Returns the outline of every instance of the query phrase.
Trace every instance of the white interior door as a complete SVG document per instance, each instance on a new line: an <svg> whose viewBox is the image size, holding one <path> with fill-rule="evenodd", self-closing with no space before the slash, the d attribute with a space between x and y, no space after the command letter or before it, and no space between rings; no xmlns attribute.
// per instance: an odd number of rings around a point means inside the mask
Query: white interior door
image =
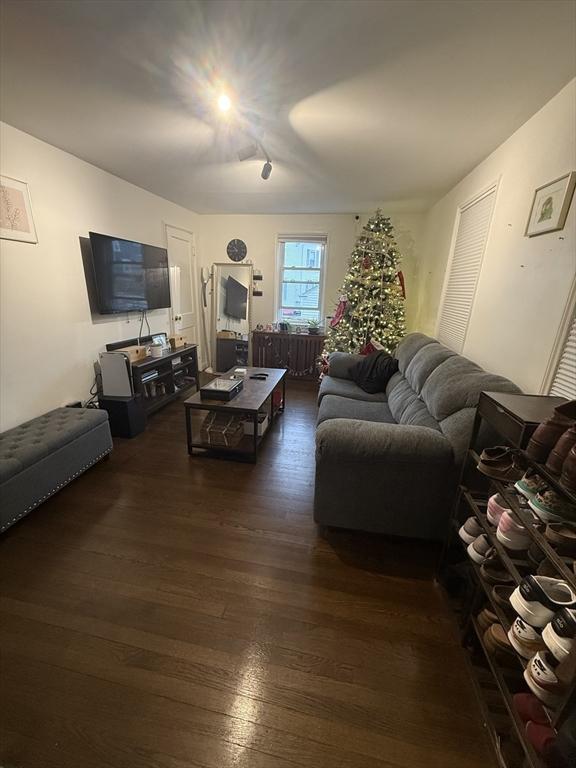
<svg viewBox="0 0 576 768"><path fill-rule="evenodd" d="M188 343L196 343L198 347L199 366L203 368L203 351L201 345L201 340L199 310L199 298L197 286L197 273L196 258L192 233L166 225L167 246L170 269L172 305L171 327L174 333L181 334Z"/></svg>

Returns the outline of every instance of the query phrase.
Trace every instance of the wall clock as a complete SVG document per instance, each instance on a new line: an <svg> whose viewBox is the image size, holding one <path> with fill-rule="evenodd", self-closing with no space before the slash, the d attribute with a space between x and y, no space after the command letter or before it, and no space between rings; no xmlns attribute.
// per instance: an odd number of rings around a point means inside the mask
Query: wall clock
<svg viewBox="0 0 576 768"><path fill-rule="evenodd" d="M232 239L228 244L226 249L228 257L235 262L240 262L246 257L247 253L247 248L246 243L239 239Z"/></svg>

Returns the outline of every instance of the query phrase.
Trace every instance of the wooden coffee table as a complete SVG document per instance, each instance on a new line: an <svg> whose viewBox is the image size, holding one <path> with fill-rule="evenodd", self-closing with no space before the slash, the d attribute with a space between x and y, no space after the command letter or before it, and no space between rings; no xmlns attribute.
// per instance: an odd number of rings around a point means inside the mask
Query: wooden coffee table
<svg viewBox="0 0 576 768"><path fill-rule="evenodd" d="M272 427L276 417L285 408L285 391L286 369L248 367L241 392L230 401L202 399L199 392L184 401L188 451L189 455L198 455L198 448L203 453L210 452L230 454L234 457L248 459L255 463L259 447L263 439ZM237 446L231 447L210 444L202 441L200 435L195 440L194 433L194 426L199 430L201 425L200 420L193 419L193 411L203 411L225 413L230 415L250 416L253 427L253 435L245 435ZM258 423L259 414L269 401L269 423L267 429L263 436L258 435ZM281 404L275 407L273 393L281 388L282 394ZM268 373L267 380L250 379L250 376L259 373ZM230 369L223 377L230 377L234 369Z"/></svg>

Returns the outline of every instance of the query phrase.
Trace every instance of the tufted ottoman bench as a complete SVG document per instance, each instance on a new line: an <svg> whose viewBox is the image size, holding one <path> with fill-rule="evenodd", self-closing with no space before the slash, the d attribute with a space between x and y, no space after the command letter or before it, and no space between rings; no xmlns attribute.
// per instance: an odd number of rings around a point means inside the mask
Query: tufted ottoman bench
<svg viewBox="0 0 576 768"><path fill-rule="evenodd" d="M113 446L106 411L96 409L64 408L56 409L8 431L0 435L0 533L5 530L110 452Z"/></svg>

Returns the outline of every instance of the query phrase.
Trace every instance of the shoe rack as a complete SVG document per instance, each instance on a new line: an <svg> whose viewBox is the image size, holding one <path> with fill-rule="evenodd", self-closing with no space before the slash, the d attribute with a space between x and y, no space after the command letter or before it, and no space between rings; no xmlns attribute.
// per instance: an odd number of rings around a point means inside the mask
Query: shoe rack
<svg viewBox="0 0 576 768"><path fill-rule="evenodd" d="M480 566L470 558L457 531L471 515L477 520L499 559L499 566L508 573L511 586L517 586L527 574L536 573L538 566L528 558L527 551L515 552L506 549L496 537L496 528L489 522L486 512L489 497L497 492L526 528L533 546L538 548L550 573L567 582L576 590L576 575L569 559L560 556L541 531L536 527L529 511L520 504L511 484L487 477L478 471L479 445L508 445L523 451L537 425L552 415L553 409L564 400L559 398L491 393L482 393L479 403L470 443L438 571L438 580L457 616L468 667L486 730L501 768L549 768L526 737L525 725L514 708L513 694L530 691L522 674L530 663L512 648L495 653L493 648L487 647L483 629L478 622L478 614L487 607L496 617L506 633L515 619L493 597L491 584L485 580ZM576 683L571 668L572 679L559 705L553 709L546 707L553 728L560 729L568 714L576 709ZM531 462L526 456L526 462L532 464L549 486L571 503L576 504L576 497L561 486L557 478L542 465ZM558 675L568 666L574 667L574 660L570 656L555 669Z"/></svg>

